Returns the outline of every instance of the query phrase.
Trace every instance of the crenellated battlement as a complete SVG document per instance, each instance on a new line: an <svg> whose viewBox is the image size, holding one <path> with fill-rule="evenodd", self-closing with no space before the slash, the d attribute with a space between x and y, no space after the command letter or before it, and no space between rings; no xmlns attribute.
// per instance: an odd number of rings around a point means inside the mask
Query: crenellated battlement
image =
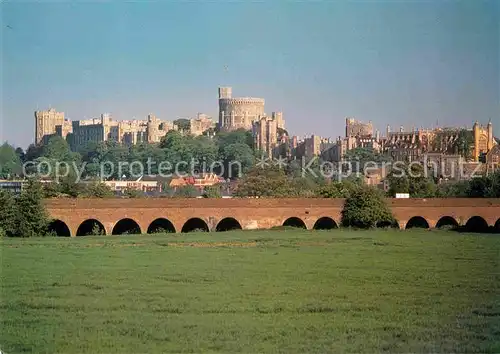
<svg viewBox="0 0 500 354"><path fill-rule="evenodd" d="M228 105L247 105L252 104L265 105L265 99L261 98L247 97L242 97L240 98L223 98L219 99L220 103Z"/></svg>

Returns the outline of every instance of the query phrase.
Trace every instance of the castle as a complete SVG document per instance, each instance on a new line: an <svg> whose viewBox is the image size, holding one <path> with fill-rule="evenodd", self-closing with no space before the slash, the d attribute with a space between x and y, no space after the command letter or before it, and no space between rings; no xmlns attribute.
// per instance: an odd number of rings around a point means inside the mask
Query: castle
<svg viewBox="0 0 500 354"><path fill-rule="evenodd" d="M47 110L35 112L35 145L45 144L51 136L58 135L68 140L72 149L90 142L114 141L130 145L143 142L152 143L160 142L161 138L165 136L168 131L180 129L173 122L160 120L153 114L148 115L147 120L134 120L114 121L109 114L103 114L98 118L73 121L65 118L64 112L57 112L53 107ZM270 156L278 143L278 136L284 129L284 121L282 112L272 112L271 116L267 116L264 109L265 100L261 98L232 98L232 87L219 87L219 121L218 128L222 131L232 131L240 129L252 131L256 149L264 152ZM198 113L197 117L189 120L189 134L196 136L212 132L216 127L211 117L205 114Z"/></svg>
<svg viewBox="0 0 500 354"><path fill-rule="evenodd" d="M381 135L379 131L374 132L372 122L365 123L352 118L346 118L346 134L344 138L339 137L336 142L326 154L329 160L340 162L347 151L357 148L370 148L377 152L388 154L393 160L400 161L404 160L411 161L420 161L425 154L433 153L437 154L461 156L467 161L478 162L486 156L497 144L493 136L493 129L491 121L484 127L477 122L474 123L472 129L449 128L417 129L406 130L401 126L398 131L391 131L391 127L387 126L385 137Z"/></svg>
<svg viewBox="0 0 500 354"><path fill-rule="evenodd" d="M113 120L109 114L101 114L100 118L73 121L66 119L63 112L57 112L53 107L46 111L35 111L35 144L45 144L51 136L58 135L68 140L72 149L90 142L114 141L130 145L142 142L155 143L159 142L164 135L169 131L178 129L176 125L172 122L159 120L155 115L149 114L146 120L131 120L119 121Z"/></svg>
<svg viewBox="0 0 500 354"><path fill-rule="evenodd" d="M265 112L265 100L261 98L246 97L236 98L232 97L232 87L219 87L219 129L222 131L233 131L238 129L251 130L254 137L254 145L255 149L261 151L270 157L272 156L274 150L278 144L278 136L281 130L284 130L285 123L282 112L273 112L269 117Z"/></svg>

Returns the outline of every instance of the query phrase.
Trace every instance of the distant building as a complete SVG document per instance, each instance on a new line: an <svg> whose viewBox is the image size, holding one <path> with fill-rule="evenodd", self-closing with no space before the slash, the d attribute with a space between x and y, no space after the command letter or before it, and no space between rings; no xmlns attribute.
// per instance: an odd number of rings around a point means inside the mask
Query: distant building
<svg viewBox="0 0 500 354"><path fill-rule="evenodd" d="M58 126L65 126L65 119L64 112L58 112L53 108L51 108L46 111L35 111L35 144L41 144L46 143L49 137L57 133L56 128ZM61 137L64 133L64 129L61 129ZM62 136L66 138L66 135Z"/></svg>
<svg viewBox="0 0 500 354"><path fill-rule="evenodd" d="M222 177L220 177L213 173L204 173L196 176L180 177L176 177L172 178L168 186L175 189L189 185L191 185L200 190L205 187L212 186L218 184L226 182Z"/></svg>
<svg viewBox="0 0 500 354"><path fill-rule="evenodd" d="M136 144L141 142L156 143L170 130L177 130L177 126L170 121L161 121L154 114L149 114L146 120L132 120L116 121L111 118L110 114L101 114L100 118L72 121L64 119L64 113L50 109L47 111L35 112L36 127L35 134L35 142L38 144L44 144L50 136L57 135L68 139L73 150L89 142L114 141L130 145Z"/></svg>
<svg viewBox="0 0 500 354"><path fill-rule="evenodd" d="M219 128L224 131L231 131L239 129L252 130L252 123L265 115L265 100L261 98L246 97L234 98L232 96L232 87L219 87Z"/></svg>
<svg viewBox="0 0 500 354"><path fill-rule="evenodd" d="M325 138L315 135L311 135L310 137L305 137L302 141L298 142L294 150L293 156L298 159L307 158L305 159L310 159L316 156L321 156L322 152L330 148L334 145L329 139Z"/></svg>
<svg viewBox="0 0 500 354"><path fill-rule="evenodd" d="M364 123L353 118L346 118L346 136L338 138L334 145L327 150L322 152L322 157L328 161L340 162L348 151L358 148L369 148L376 152L386 154L392 161L422 161L427 154L434 153L439 157L440 161L444 161L442 156L448 156L447 163L459 154L460 150L470 152L470 156L462 156L467 161L478 162L481 156L486 156L497 144L493 136L493 130L491 120L487 126L482 126L475 122L472 129L464 129L471 141L471 145L467 147L459 146L463 137L463 129L457 128L416 129L406 130L401 126L398 131L392 131L390 126L387 126L386 134L383 138L378 130L374 133L372 122Z"/></svg>
<svg viewBox="0 0 500 354"><path fill-rule="evenodd" d="M371 121L367 122L369 123L364 123L351 117L347 117L349 118L346 118L346 137L364 137L373 136L373 126Z"/></svg>
<svg viewBox="0 0 500 354"><path fill-rule="evenodd" d="M194 136L198 136L203 134L208 130L214 128L215 128L215 123L211 117L205 114L199 113L198 112L197 118L190 119L190 133Z"/></svg>
<svg viewBox="0 0 500 354"><path fill-rule="evenodd" d="M278 134L277 131L277 123L276 119L271 118L263 116L258 120L253 122L254 148L263 152L268 155L269 159L273 156L273 151L277 145Z"/></svg>
<svg viewBox="0 0 500 354"><path fill-rule="evenodd" d="M143 192L162 192L162 184L155 181L127 181L112 180L102 182L112 190L116 192L123 192L127 190L135 190Z"/></svg>
<svg viewBox="0 0 500 354"><path fill-rule="evenodd" d="M0 189L13 193L14 195L18 195L22 192L23 188L26 183L26 181L17 180L0 180Z"/></svg>

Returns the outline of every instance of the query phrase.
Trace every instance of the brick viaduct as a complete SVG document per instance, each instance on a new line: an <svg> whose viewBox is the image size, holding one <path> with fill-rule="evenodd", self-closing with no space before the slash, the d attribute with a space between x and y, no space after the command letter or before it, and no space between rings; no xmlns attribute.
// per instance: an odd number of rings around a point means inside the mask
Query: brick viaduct
<svg viewBox="0 0 500 354"><path fill-rule="evenodd" d="M62 236L80 236L99 233L104 235L131 233L151 233L159 231L176 232L187 232L195 230L214 231L224 231L237 228L248 229L264 229L282 225L302 227L309 229L325 229L337 227L340 223L343 199L191 199L150 198L146 199L46 199L45 204L52 219L51 230ZM500 230L500 199L471 199L452 198L448 199L387 199L400 228L420 227L431 228L446 226L462 226L471 231Z"/></svg>

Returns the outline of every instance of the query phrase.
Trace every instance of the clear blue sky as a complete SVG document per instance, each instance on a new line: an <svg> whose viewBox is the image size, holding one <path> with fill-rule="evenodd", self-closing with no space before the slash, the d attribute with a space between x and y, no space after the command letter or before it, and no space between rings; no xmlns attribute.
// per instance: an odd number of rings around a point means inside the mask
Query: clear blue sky
<svg viewBox="0 0 500 354"><path fill-rule="evenodd" d="M145 118L150 111L163 119L174 119L179 116L194 116L198 111L217 116L217 86L231 85L235 96L253 96L266 98L266 111L283 110L289 132L298 135L315 133L327 137L343 136L345 116L354 116L362 120L371 120L384 132L386 124L411 126L458 125L471 125L475 119L485 124L492 118L497 136L500 136L500 1L374 1L358 2L336 1L275 1L271 3L215 1L173 2L45 2L2 2L2 103L0 139L25 147L34 140L34 109L45 109L50 105L74 120L93 117L108 111L117 119Z"/></svg>

